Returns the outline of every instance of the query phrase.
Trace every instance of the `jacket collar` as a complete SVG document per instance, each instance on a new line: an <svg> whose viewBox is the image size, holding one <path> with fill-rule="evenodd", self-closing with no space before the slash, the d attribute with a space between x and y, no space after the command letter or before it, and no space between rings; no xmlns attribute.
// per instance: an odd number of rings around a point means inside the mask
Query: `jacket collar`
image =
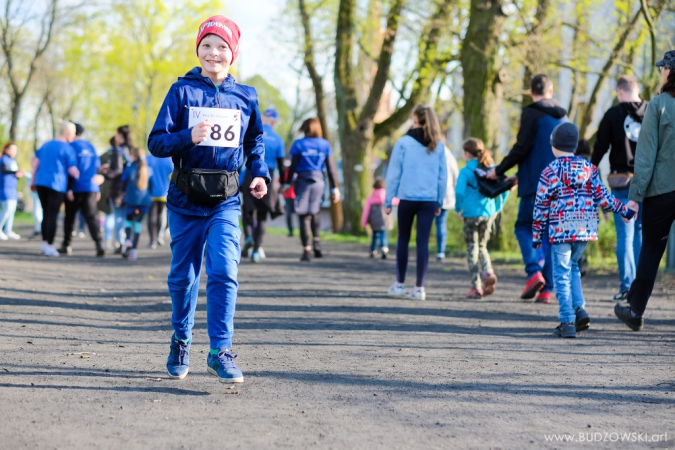
<svg viewBox="0 0 675 450"><path fill-rule="evenodd" d="M192 80L202 83L211 88L215 88L215 85L211 79L207 77L202 75L202 67L195 67L187 73L183 78L185 79ZM237 82L232 74L228 73L227 77L223 81L219 87L222 90L233 90Z"/></svg>

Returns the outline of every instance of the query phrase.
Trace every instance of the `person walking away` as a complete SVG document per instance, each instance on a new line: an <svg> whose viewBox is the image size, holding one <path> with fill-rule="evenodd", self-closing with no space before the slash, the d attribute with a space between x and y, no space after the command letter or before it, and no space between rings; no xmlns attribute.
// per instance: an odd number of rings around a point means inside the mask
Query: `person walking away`
<svg viewBox="0 0 675 450"><path fill-rule="evenodd" d="M487 169L494 164L492 157L485 148L482 140L475 138L468 138L463 145L464 158L467 162L465 167L460 170L455 193L455 210L460 218L464 223L463 228L467 254L467 259L471 281L471 287L467 295L468 299L480 299L493 293L498 279L494 272L487 247L496 216L502 209L509 195L508 191L501 194L495 198L489 198L479 192L475 172L479 168Z"/></svg>
<svg viewBox="0 0 675 450"><path fill-rule="evenodd" d="M17 190L18 180L24 176L25 171L19 168L16 159L18 150L15 142L8 142L3 147L0 161L0 240L20 239L20 235L13 231L13 223L18 201L18 192Z"/></svg>
<svg viewBox="0 0 675 450"><path fill-rule="evenodd" d="M105 179L101 188L102 194L98 206L106 215L104 225L104 238L108 249L115 251L115 254L120 254L122 246L125 240L123 234L123 228L125 217L122 203L124 196L123 183L121 179L124 169L127 163L124 154L125 150L121 147L123 140L119 133L110 138L110 148L100 158L102 164L100 170Z"/></svg>
<svg viewBox="0 0 675 450"><path fill-rule="evenodd" d="M244 242L244 247L241 255L247 254L252 249L250 257L252 263L260 263L265 257L264 251L261 247L266 229L268 215L273 219L285 213L280 202L274 174L277 166L281 174L285 152L285 148L283 140L274 130L280 117L275 109L267 109L262 113L263 133L263 139L265 147L265 161L273 181L268 187L267 195L260 200L246 191L243 192L243 221L247 238ZM243 185L250 184L252 178L247 170Z"/></svg>
<svg viewBox="0 0 675 450"><path fill-rule="evenodd" d="M47 142L37 151L33 163L33 172L31 189L38 193L44 212L42 224L42 236L41 253L46 256L53 257L58 257L59 253L53 244L56 235L58 215L66 195L69 176L75 179L79 178L79 171L77 167L77 157L73 148L70 144L75 137L76 128L72 122L63 121L60 126L58 136L53 140Z"/></svg>
<svg viewBox="0 0 675 450"><path fill-rule="evenodd" d="M137 261L137 250L142 228L142 220L149 210L151 202L149 185L152 183L153 174L145 159L145 151L140 148L132 148L131 153L132 163L126 167L122 176L122 180L124 184L125 197L123 203L126 218L125 225L125 235L126 239L121 252L122 256L130 261Z"/></svg>
<svg viewBox="0 0 675 450"><path fill-rule="evenodd" d="M294 187L296 196L295 203L295 210L299 217L301 241L303 248L301 261L310 261L312 249L316 259L323 256L320 243L320 209L325 187L323 167L326 167L333 203L339 202L340 196L336 167L332 154L332 149L329 142L323 138L321 126L318 118L305 119L299 130L304 134L304 138L295 141L290 149L291 163L285 182L284 192L287 192L290 187ZM310 228L313 239L311 245L309 241Z"/></svg>
<svg viewBox="0 0 675 450"><path fill-rule="evenodd" d="M437 246L437 252L436 257L437 261L442 261L445 257L448 236L447 223L449 212L455 208L455 186L457 182L459 171L456 160L449 148L445 145L445 153L448 173L446 195L444 199L440 215L435 218Z"/></svg>
<svg viewBox="0 0 675 450"><path fill-rule="evenodd" d="M100 185L103 177L98 172L101 164L95 149L91 143L83 139L84 127L75 122L76 133L72 144L77 160L77 166L80 176L77 180L70 179L65 202L64 239L61 246L58 250L60 254L72 255L71 244L75 222L79 212L83 215L96 248L96 256L102 258L105 254L101 234L101 229L97 214L97 202L100 197Z"/></svg>
<svg viewBox="0 0 675 450"><path fill-rule="evenodd" d="M520 199L518 215L515 225L515 234L519 244L528 279L520 297L525 300L538 296L535 302L550 303L553 289L550 246L544 246L544 265L540 265L538 252L531 247L534 203L538 181L542 171L554 158L551 148L550 137L553 129L562 122L568 121L565 109L553 97L553 85L549 77L543 74L537 74L531 80L530 92L533 102L523 109L516 143L502 162L488 173L488 178L495 179L518 164L518 195Z"/></svg>
<svg viewBox="0 0 675 450"><path fill-rule="evenodd" d="M284 204L286 223L288 231L288 237L294 237L294 220L295 212L294 203L296 198L294 186L291 186L286 190L284 192L282 188L282 195L284 199ZM284 169L280 178L282 185L284 180L288 179L288 175L290 167L290 160L286 159L284 162Z"/></svg>
<svg viewBox="0 0 675 450"><path fill-rule="evenodd" d="M551 248L555 291L559 304L559 324L554 330L554 336L565 338L575 338L577 332L588 329L590 325L590 317L586 311L578 263L589 241L596 241L598 237L598 207L619 214L626 220L633 219L634 211L629 209L613 196L601 182L597 167L579 156L575 155L580 134L574 124L568 122L561 124L554 129L550 139L553 151L556 159L547 166L541 175L537 190L532 228L533 239L532 248L540 247L544 238L548 238ZM548 227L548 234L544 232Z"/></svg>
<svg viewBox="0 0 675 450"><path fill-rule="evenodd" d="M644 116L635 154L634 174L630 186L628 207L636 211L642 209L643 217L644 236L635 278L627 294L628 306L617 303L615 307L615 315L630 328L635 331L641 331L644 326L643 316L653 289L660 262L668 242L669 233L675 218L675 143L675 50L671 50L656 64L661 72L661 93L651 99Z"/></svg>
<svg viewBox="0 0 675 450"><path fill-rule="evenodd" d="M633 76L625 75L618 78L616 92L619 103L608 110L601 121L598 129L591 162L598 167L605 154L609 151L610 172L608 182L612 194L624 203L628 202L629 189L634 169L634 157L642 123L648 102L640 99L638 82ZM642 211L636 215L636 220L625 223L615 214L614 219L617 241L615 250L618 266L618 272L620 284L618 293L614 296L614 300L625 300L636 273L636 267L642 244Z"/></svg>
<svg viewBox="0 0 675 450"><path fill-rule="evenodd" d="M172 300L172 334L167 368L170 378L183 379L189 372L189 357L202 263L205 258L207 276L206 293L207 327L210 343L207 359L207 371L226 383L243 383L244 376L235 363L236 354L232 349L235 307L239 284L237 280L241 233L239 228L240 202L237 173L246 155L246 166L253 176L252 183L244 188L255 192L257 198L263 198L271 181L264 159L263 129L255 88L237 84L229 70L239 51L240 28L231 20L219 15L211 17L202 23L197 34L196 51L201 67L196 67L172 85L163 103L149 138L149 151L157 157L172 157L175 166L167 198L168 218L171 235L172 262L168 278L168 285Z"/></svg>
<svg viewBox="0 0 675 450"><path fill-rule="evenodd" d="M417 269L416 283L409 295L411 299L426 300L426 293L424 287L428 267L430 234L434 217L440 215L441 209L447 190L447 163L445 159L445 147L441 139L440 126L436 114L428 105L417 105L414 110L412 116L413 125L406 135L397 141L392 152L386 176L385 212L390 215L394 197L400 199L398 210L398 239L396 253L396 281L388 288L388 294L394 296L406 296L405 279L408 261L408 252L413 223L416 217Z"/></svg>
<svg viewBox="0 0 675 450"><path fill-rule="evenodd" d="M171 158L158 158L151 154L144 156L148 167L152 173L152 182L149 186L149 191L151 199L151 203L148 214L148 228L150 241L149 246L150 249L156 249L158 245L164 245L164 239L167 227L167 214L165 209L169 187L171 174L174 168Z"/></svg>
<svg viewBox="0 0 675 450"><path fill-rule="evenodd" d="M387 232L393 228L393 221L390 215L385 213L384 203L386 194L385 185L385 180L377 177L373 185L374 192L367 198L362 212L361 225L364 229L369 225L372 232L372 239L370 249L370 257L373 258L377 255L377 249L380 248L382 259L387 259L389 250Z"/></svg>

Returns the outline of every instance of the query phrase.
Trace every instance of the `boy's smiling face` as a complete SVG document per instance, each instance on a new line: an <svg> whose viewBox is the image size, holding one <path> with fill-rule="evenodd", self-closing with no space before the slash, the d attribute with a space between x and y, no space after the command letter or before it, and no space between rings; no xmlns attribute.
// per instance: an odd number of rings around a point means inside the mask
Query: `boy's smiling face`
<svg viewBox="0 0 675 450"><path fill-rule="evenodd" d="M224 78L228 73L232 60L233 55L231 50L227 43L220 36L213 34L209 34L203 38L198 47L198 57L203 71L203 75L213 78L214 76L219 79Z"/></svg>

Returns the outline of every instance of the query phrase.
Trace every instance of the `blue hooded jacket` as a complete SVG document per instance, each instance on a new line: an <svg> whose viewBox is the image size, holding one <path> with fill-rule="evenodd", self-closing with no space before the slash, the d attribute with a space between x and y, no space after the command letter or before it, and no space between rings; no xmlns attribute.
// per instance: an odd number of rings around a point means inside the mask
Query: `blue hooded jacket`
<svg viewBox="0 0 675 450"><path fill-rule="evenodd" d="M269 171L264 159L263 130L256 89L238 84L230 73L217 88L210 78L201 75L201 67L196 67L172 85L159 112L154 126L148 140L148 148L152 155L160 158L171 157L176 168L189 169L196 168L235 171L241 167L246 154L246 166L253 176L265 178L267 182L271 182ZM192 129L189 125L189 107L203 107L241 110L241 129L239 148L195 146L191 138ZM214 205L194 203L171 182L167 199L167 207L172 211L187 215L202 216L209 216L222 210L238 210L240 206L239 195L233 195L225 201Z"/></svg>

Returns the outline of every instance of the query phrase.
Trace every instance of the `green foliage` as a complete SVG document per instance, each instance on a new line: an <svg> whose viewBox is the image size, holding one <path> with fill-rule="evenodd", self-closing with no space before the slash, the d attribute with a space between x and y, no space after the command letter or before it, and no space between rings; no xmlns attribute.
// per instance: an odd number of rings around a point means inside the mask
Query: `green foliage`
<svg viewBox="0 0 675 450"><path fill-rule="evenodd" d="M280 116L276 131L282 138L289 135L293 126L293 115L291 109L277 88L273 86L260 75L256 75L243 81L243 84L249 85L257 89L258 95L259 105L261 112L268 108L272 108L276 109ZM285 142L286 148L290 148L291 142Z"/></svg>

